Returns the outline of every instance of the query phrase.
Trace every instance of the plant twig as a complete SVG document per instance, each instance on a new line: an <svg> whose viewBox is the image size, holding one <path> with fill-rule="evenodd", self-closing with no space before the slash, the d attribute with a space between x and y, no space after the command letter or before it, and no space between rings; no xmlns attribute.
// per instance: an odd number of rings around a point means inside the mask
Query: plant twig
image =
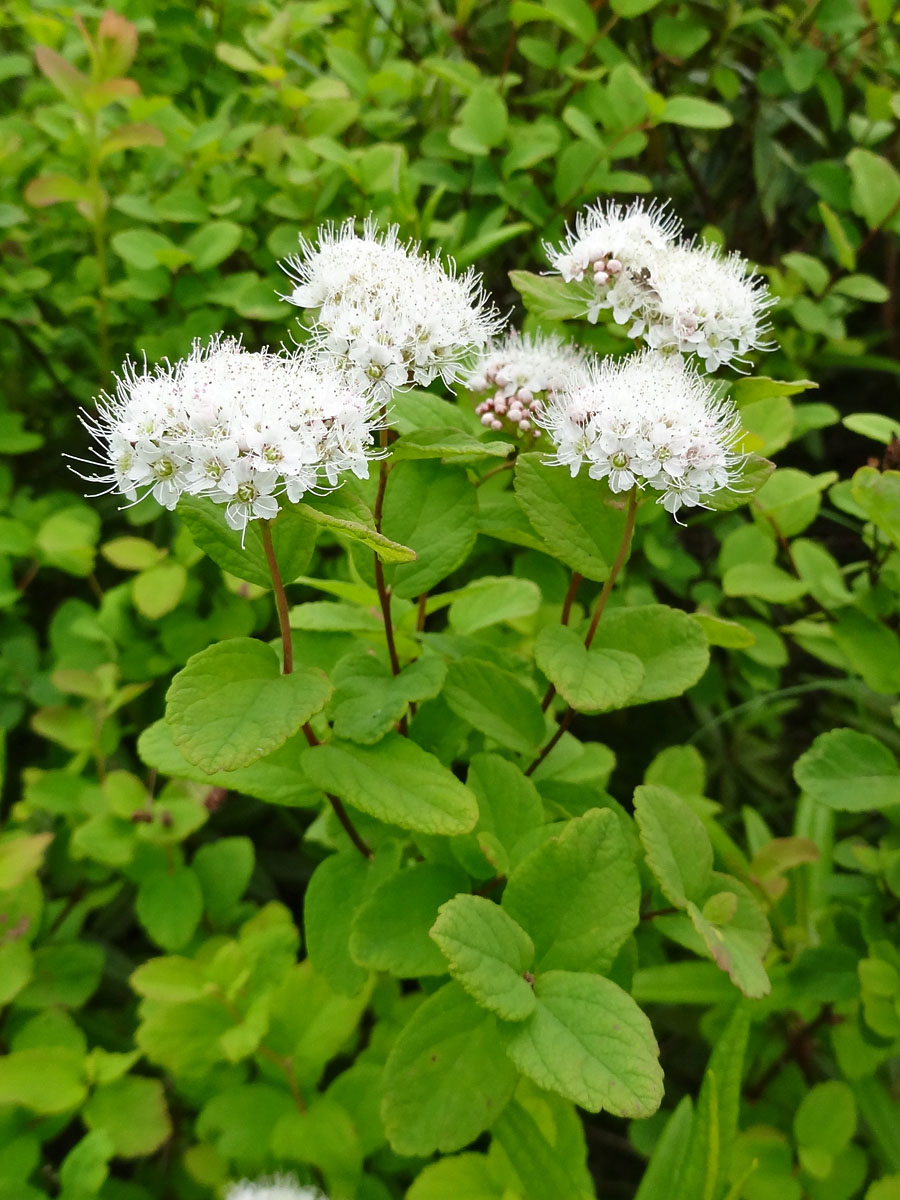
<svg viewBox="0 0 900 1200"><path fill-rule="evenodd" d="M283 653L283 675L291 674L293 670L293 649L286 593L278 564L271 533L271 522L264 519L261 523L262 541L272 581L281 634Z"/></svg>
<svg viewBox="0 0 900 1200"><path fill-rule="evenodd" d="M337 818L355 847L367 860L372 860L374 856L370 848L355 827L341 800L333 794L326 792L325 794ZM303 727L303 732L309 745L314 746L321 744L310 726L307 722Z"/></svg>
<svg viewBox="0 0 900 1200"><path fill-rule="evenodd" d="M399 675L401 669L395 643L391 612L391 593L385 582L383 565L377 551L374 551L374 570L376 584L383 620L387 645L392 672L395 676ZM381 533L384 497L389 467L387 460L382 458L379 465L379 478L374 510L374 519L376 530ZM382 429L379 434L381 447L386 448L388 441L388 429Z"/></svg>

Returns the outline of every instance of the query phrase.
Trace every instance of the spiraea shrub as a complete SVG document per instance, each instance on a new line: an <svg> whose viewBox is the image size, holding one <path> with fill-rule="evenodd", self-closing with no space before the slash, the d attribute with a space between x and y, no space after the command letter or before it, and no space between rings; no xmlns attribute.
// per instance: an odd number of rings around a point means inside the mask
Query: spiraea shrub
<svg viewBox="0 0 900 1200"><path fill-rule="evenodd" d="M4 374L0 484L0 720L5 736L0 872L0 1200L590 1200L889 1200L900 1195L900 635L900 438L895 291L900 222L898 24L892 5L841 0L763 7L626 0L467 5L396 3L26 5L15 0L3 12L0 351Z"/></svg>

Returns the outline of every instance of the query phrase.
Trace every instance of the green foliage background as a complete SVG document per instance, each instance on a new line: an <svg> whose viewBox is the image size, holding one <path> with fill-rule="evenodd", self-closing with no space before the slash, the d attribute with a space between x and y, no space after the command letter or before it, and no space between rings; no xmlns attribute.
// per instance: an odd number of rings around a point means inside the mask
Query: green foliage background
<svg viewBox="0 0 900 1200"><path fill-rule="evenodd" d="M7 732L0 859L0 1199L209 1197L229 1179L288 1167L338 1196L549 1200L592 1193L655 1200L890 1200L900 1194L899 768L900 532L897 275L900 222L900 28L890 0L725 4L565 0L497 2L120 3L109 17L97 6L8 1L0 14L1 227L0 596L0 723ZM540 463L501 473L474 494L492 459L407 462L395 506L408 512L451 478L472 502L452 523L464 553L443 552L451 532L437 502L417 529L384 532L417 549L427 577L426 636L448 677L414 679L386 700L358 660L385 657L368 550L332 532L294 539L290 575L297 659L331 675L333 729L395 781L422 770L385 730L417 704L412 737L444 771L474 757L466 779L479 798L504 795L511 809L452 854L439 839L398 819L393 784L382 798L393 823L359 819L379 853L370 871L321 810L323 789L350 790L346 749L273 758L210 778L183 758L161 718L171 676L208 644L277 631L265 574L203 532L203 515L85 501L62 459L86 444L76 417L127 355L182 356L194 336L240 331L251 349L299 335L276 263L325 220L369 213L463 265L477 264L500 305L548 328L567 315L558 288L527 276L579 206L600 196L667 196L688 227L758 262L777 298L768 375L733 384L751 449L779 462L750 507L692 517L686 530L646 515L610 627L652 604L659 620L655 696L574 722L567 758L529 783L518 768L540 740L527 732L543 675L530 664L538 632L557 623L573 562L567 529L540 529ZM527 1075L487 1137L478 1098L516 1082L488 1027L518 1020L536 993L480 991L454 958L454 924L484 911L444 913L433 941L424 936L443 901L512 873L502 906L554 971L582 971L582 959L549 960L529 896L570 875L545 861L536 881L510 856L517 837L538 826L572 842L599 834L591 822L622 830L644 917L592 960L650 1014L666 1074L664 1110L645 1121L581 1114L537 1075L520 1040L511 1060ZM476 1046L446 1102L447 1133L430 1130L427 1099L400 1086L425 1010ZM728 979L705 948L735 920L724 894L767 916L775 939L751 929ZM397 402L401 434L438 422L481 437L463 399L450 418L418 396ZM392 567L400 652L417 653L416 576ZM604 324L577 333L602 353L623 349L622 333ZM374 695L386 704L387 726L369 726ZM473 702L492 692L504 701L472 717ZM394 1099L379 1106L386 1060ZM530 961L518 940L515 980Z"/></svg>

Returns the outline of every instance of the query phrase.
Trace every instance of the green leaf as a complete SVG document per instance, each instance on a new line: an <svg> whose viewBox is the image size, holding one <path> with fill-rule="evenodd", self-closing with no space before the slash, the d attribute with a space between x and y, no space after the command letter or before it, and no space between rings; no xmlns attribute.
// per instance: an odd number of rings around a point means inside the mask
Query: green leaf
<svg viewBox="0 0 900 1200"><path fill-rule="evenodd" d="M693 1114L691 1096L684 1096L669 1117L654 1147L652 1155L635 1196L635 1200L672 1200L673 1190L673 1181L677 1181L682 1172L689 1147Z"/></svg>
<svg viewBox="0 0 900 1200"><path fill-rule="evenodd" d="M628 698L627 705L645 703L680 695L700 679L709 664L709 647L702 627L692 616L680 610L661 605L648 605L629 608L608 609L604 614L593 640L592 649L614 649L635 655L643 662L644 678L637 690Z"/></svg>
<svg viewBox="0 0 900 1200"><path fill-rule="evenodd" d="M832 289L835 293L868 302L883 304L890 298L890 291L885 285L871 276L860 274L852 274L837 280Z"/></svg>
<svg viewBox="0 0 900 1200"><path fill-rule="evenodd" d="M326 704L332 688L323 674L307 671L282 676L276 653L264 643L250 638L235 638L211 646L191 657L185 667L175 676L167 694L166 719L171 728L174 742L187 759L209 773L247 766L278 748Z"/></svg>
<svg viewBox="0 0 900 1200"><path fill-rule="evenodd" d="M36 873L42 865L46 851L55 836L51 833L26 834L20 831L5 835L0 841L0 891L7 891L18 887L30 876Z"/></svg>
<svg viewBox="0 0 900 1200"><path fill-rule="evenodd" d="M728 974L733 983L748 997L758 998L768 994L771 985L762 961L771 943L771 932L763 910L748 888L732 876L713 872L710 884L710 894L704 898L702 912L698 905L689 900L686 906L687 913L717 966ZM729 893L734 899L728 901Z"/></svg>
<svg viewBox="0 0 900 1200"><path fill-rule="evenodd" d="M566 702L579 712L602 712L622 707L639 688L644 679L644 666L640 659L626 651L585 648L582 638L569 627L558 625L545 627L538 636L535 645L535 661Z"/></svg>
<svg viewBox="0 0 900 1200"><path fill-rule="evenodd" d="M478 814L475 796L436 758L408 739L396 734L390 734L372 747L342 742L309 748L303 759L303 768L309 779L323 790L334 793L355 807L385 822L420 832L453 835L464 833L474 827Z"/></svg>
<svg viewBox="0 0 900 1200"><path fill-rule="evenodd" d="M591 1112L607 1111L615 1115L634 1118L650 1116L659 1107L663 1092L663 1078L658 1059L659 1052L650 1022L627 993L600 975L562 971L550 971L539 975L534 988L538 1004L534 1014L516 1030L507 1050L516 1067L543 1088L554 1091Z"/></svg>
<svg viewBox="0 0 900 1200"><path fill-rule="evenodd" d="M447 428L419 430L403 435L391 444L391 458L396 461L407 459L440 459L445 463L473 461L485 457L506 458L516 449L512 443L492 439L480 440L472 435L452 427Z"/></svg>
<svg viewBox="0 0 900 1200"><path fill-rule="evenodd" d="M331 1195L356 1196L362 1170L362 1152L357 1132L349 1114L339 1103L328 1095L314 1098L305 1111L287 1111L276 1124L271 1141L272 1151L280 1159L292 1160L316 1166L321 1172Z"/></svg>
<svg viewBox="0 0 900 1200"><path fill-rule="evenodd" d="M357 912L377 880L383 878L383 873L396 869L396 858L379 854L375 865L365 859L353 848L331 855L318 865L312 875L304 895L304 929L309 959L315 969L336 992L349 996L357 995L368 981L369 973L351 955L349 947L352 925Z"/></svg>
<svg viewBox="0 0 900 1200"><path fill-rule="evenodd" d="M102 947L89 941L42 945L34 951L34 966L32 979L17 996L17 1007L29 1009L41 1009L56 1006L78 1008L88 1000L98 987L104 966L105 954Z"/></svg>
<svg viewBox="0 0 900 1200"><path fill-rule="evenodd" d="M900 677L900 642L896 633L878 620L868 616L856 609L847 607L832 627L835 642L846 655L852 670L860 674L868 687L875 691L889 696L896 694L898 681Z"/></svg>
<svg viewBox="0 0 900 1200"><path fill-rule="evenodd" d="M610 6L613 12L619 16L629 18L641 15L655 7L661 0L611 0Z"/></svg>
<svg viewBox="0 0 900 1200"><path fill-rule="evenodd" d="M468 635L498 623L517 620L534 614L540 606L542 597L539 586L531 580L510 576L501 577L484 576L467 586L450 606L448 616L450 624L456 632Z"/></svg>
<svg viewBox="0 0 900 1200"><path fill-rule="evenodd" d="M870 229L879 227L895 214L900 203L900 175L887 159L861 147L855 147L845 158L850 169L852 185L852 202L854 211L864 218Z"/></svg>
<svg viewBox="0 0 900 1200"><path fill-rule="evenodd" d="M753 596L772 603L787 604L794 602L808 591L806 583L774 564L753 562L736 564L725 572L722 579L722 588L725 595L734 597Z"/></svg>
<svg viewBox="0 0 900 1200"><path fill-rule="evenodd" d="M846 270L853 271L856 266L856 252L848 238L843 224L838 216L824 201L820 200L818 204L818 210L823 224L834 249L836 258L839 265Z"/></svg>
<svg viewBox="0 0 900 1200"><path fill-rule="evenodd" d="M261 522L252 520L247 527L242 548L242 535L226 526L223 507L204 497L184 495L179 501L177 510L198 546L220 567L231 574L267 589L273 585L262 541ZM304 572L309 564L317 535L316 524L302 516L299 510L306 506L284 506L270 527L276 556L283 581L289 582Z"/></svg>
<svg viewBox="0 0 900 1200"><path fill-rule="evenodd" d="M900 804L900 768L890 750L875 738L852 729L841 728L818 735L810 748L794 764L794 777L799 787L816 801L836 810L857 812L874 811Z"/></svg>
<svg viewBox="0 0 900 1200"><path fill-rule="evenodd" d="M171 240L155 230L144 228L123 231L113 235L109 242L116 254L129 265L139 270L151 270L164 263L168 264L171 255L179 256L183 262L187 259L187 255L182 256Z"/></svg>
<svg viewBox="0 0 900 1200"><path fill-rule="evenodd" d="M466 657L449 662L442 696L452 710L487 737L519 753L529 754L540 745L544 737L545 721L535 694L512 673L484 660Z"/></svg>
<svg viewBox="0 0 900 1200"><path fill-rule="evenodd" d="M211 774L187 761L172 740L172 729L162 718L144 731L138 741L138 751L142 761L162 774L239 792L271 803L294 807L317 807L321 798L319 792L306 778L299 766L299 760L307 744L303 734L296 734L271 754L257 760L249 766L232 771L218 771Z"/></svg>
<svg viewBox="0 0 900 1200"><path fill-rule="evenodd" d="M533 782L512 762L495 754L480 753L472 756L466 782L477 798L479 814L475 832L454 841L454 851L466 870L480 878L507 872L509 863L495 861L497 847L506 859L519 841L531 831L541 826L544 820L543 802ZM486 857L485 834L493 852L489 861Z"/></svg>
<svg viewBox="0 0 900 1200"><path fill-rule="evenodd" d="M470 1143L497 1119L512 1094L517 1077L495 1017L475 1003L456 982L450 982L423 1002L400 1033L385 1065L382 1116L386 1133L393 1149L402 1155L428 1155L434 1152L451 1153Z"/></svg>
<svg viewBox="0 0 900 1200"><path fill-rule="evenodd" d="M528 932L534 942L538 971L556 968L567 970L606 971L639 921L640 881L618 817L611 809L596 809L568 822L558 837L552 837L527 856L510 876L503 897L503 909Z"/></svg>
<svg viewBox="0 0 900 1200"><path fill-rule="evenodd" d="M707 1066L690 1129L690 1143L677 1187L670 1192L679 1200L715 1200L732 1177L730 1172L732 1150L737 1133L743 1071L749 1031L749 1020L745 1006L739 1003L717 1041Z"/></svg>
<svg viewBox="0 0 900 1200"><path fill-rule="evenodd" d="M140 613L149 620L157 620L173 610L180 602L188 582L187 570L182 564L174 562L163 562L139 573L134 579L132 585L132 594L135 606Z"/></svg>
<svg viewBox="0 0 900 1200"><path fill-rule="evenodd" d="M818 1152L826 1158L829 1169L824 1173L829 1174L833 1158L847 1146L856 1131L857 1121L856 1104L850 1087L841 1080L828 1080L811 1088L803 1098L794 1116L793 1126L801 1164L806 1165L807 1158L812 1158L810 1151ZM807 1167L813 1174L817 1174L810 1163Z"/></svg>
<svg viewBox="0 0 900 1200"><path fill-rule="evenodd" d="M129 983L138 995L169 1004L174 1004L197 998L205 992L207 981L206 974L200 964L191 959L178 956L164 956L147 960L130 976Z"/></svg>
<svg viewBox="0 0 900 1200"><path fill-rule="evenodd" d="M0 1058L0 1105L19 1105L41 1115L61 1113L77 1108L87 1094L83 1078L83 1059L77 1052L57 1046L46 1046L13 1051Z"/></svg>
<svg viewBox="0 0 900 1200"><path fill-rule="evenodd" d="M521 296L525 308L539 318L546 321L562 321L581 317L586 314L590 298L587 289L571 285L556 277L539 275L521 270L508 272L511 283Z"/></svg>
<svg viewBox="0 0 900 1200"><path fill-rule="evenodd" d="M670 97L666 100L661 119L664 122L693 128L720 129L730 126L733 122L732 114L721 105L694 96L680 95Z"/></svg>
<svg viewBox="0 0 900 1200"><path fill-rule="evenodd" d="M212 922L218 924L223 922L240 899L249 883L253 870L255 857L253 843L248 837L223 837L200 847L193 858L192 867L201 885L205 911Z"/></svg>
<svg viewBox="0 0 900 1200"><path fill-rule="evenodd" d="M155 1153L172 1134L172 1126L166 1104L163 1086L160 1080L135 1076L127 1076L96 1088L84 1107L83 1116L88 1128L102 1130L110 1137L116 1156L127 1158L139 1157Z"/></svg>
<svg viewBox="0 0 900 1200"><path fill-rule="evenodd" d="M544 465L541 455L533 453L518 456L515 471L515 490L517 498L533 526L553 552L567 565L587 578L597 581L606 580L624 531L625 516L621 503L612 501L605 484L591 478L584 472L573 478L565 468Z"/></svg>
<svg viewBox="0 0 900 1200"><path fill-rule="evenodd" d="M370 970L387 971L400 979L445 974L446 965L438 949L429 938L429 932L442 905L452 897L470 886L467 876L459 868L423 862L409 865L380 884L356 913L350 937L350 951L354 960Z"/></svg>
<svg viewBox="0 0 900 1200"><path fill-rule="evenodd" d="M443 904L430 933L449 964L450 974L483 1007L510 1021L523 1020L533 1012L535 1005L533 988L523 975L534 961L534 945L526 933L504 910L487 898L475 895L460 895Z"/></svg>
<svg viewBox="0 0 900 1200"><path fill-rule="evenodd" d="M234 222L224 221L215 221L200 227L190 236L185 244L184 249L191 257L193 270L204 271L217 265L230 256L239 247L243 233L242 227Z"/></svg>
<svg viewBox="0 0 900 1200"><path fill-rule="evenodd" d="M900 471L891 470L883 472L871 467L862 467L853 475L851 493L853 498L871 521L900 549Z"/></svg>
<svg viewBox="0 0 900 1200"><path fill-rule="evenodd" d="M842 423L845 427L862 436L888 445L894 437L900 437L900 418L894 418L876 413L853 413L843 418ZM882 477L876 469L867 467L856 473L867 482L877 483L875 476Z"/></svg>
<svg viewBox="0 0 900 1200"><path fill-rule="evenodd" d="M641 785L634 792L635 815L648 864L667 899L679 908L683 908L689 900L702 903L708 890L713 864L712 846L703 824L693 811L673 790L656 785Z"/></svg>
<svg viewBox="0 0 900 1200"><path fill-rule="evenodd" d="M87 1134L69 1151L59 1169L60 1196L67 1200L90 1200L98 1195L109 1174L108 1163L114 1152L113 1142L105 1132L98 1130Z"/></svg>
<svg viewBox="0 0 900 1200"><path fill-rule="evenodd" d="M374 526L374 519L365 504L356 499L346 485L339 491L295 506L297 514L336 533L371 549L384 564L399 564L413 562L417 556L415 550L390 539L377 531Z"/></svg>
<svg viewBox="0 0 900 1200"><path fill-rule="evenodd" d="M87 577L94 571L95 549L100 533L100 518L96 511L80 504L67 507L47 518L38 529L36 544L43 562L77 577Z"/></svg>
<svg viewBox="0 0 900 1200"><path fill-rule="evenodd" d="M154 872L140 882L136 902L136 913L142 925L153 941L166 950L176 950L185 946L193 936L203 914L203 895L197 875L184 865L173 869Z"/></svg>
<svg viewBox="0 0 900 1200"><path fill-rule="evenodd" d="M490 148L500 144L505 138L508 120L506 105L501 95L491 83L485 82L475 87L459 111L458 115L460 131L465 134L465 143L457 142L472 154L484 153ZM451 131L451 142L455 141Z"/></svg>
<svg viewBox="0 0 900 1200"><path fill-rule="evenodd" d="M435 697L440 691L446 672L444 661L435 655L425 655L403 668L398 676L393 675L388 664L367 651L344 656L331 673L336 687L329 708L336 737L368 744L378 741L407 712L410 702L418 702Z"/></svg>
<svg viewBox="0 0 900 1200"><path fill-rule="evenodd" d="M464 1197L468 1200L500 1200L502 1185L497 1178L486 1155L469 1152L437 1160L427 1165L415 1179L406 1194L406 1200L459 1200ZM507 1105L506 1113L512 1105ZM884 1200L893 1200L888 1196Z"/></svg>
<svg viewBox="0 0 900 1200"><path fill-rule="evenodd" d="M825 472L815 476L790 468L783 468L776 471L758 491L753 507L760 515L756 520L774 521L780 534L787 536L793 536L803 531L817 516L821 502L821 493L837 480L837 472Z"/></svg>
<svg viewBox="0 0 900 1200"><path fill-rule="evenodd" d="M581 1122L568 1103L561 1101L552 1093L534 1091L536 1100L525 1107L526 1088L520 1084L515 1098L508 1104L492 1129L492 1137L509 1159L521 1182L522 1192L530 1200L593 1200L595 1193L586 1167L583 1142L579 1140L577 1147L566 1138L564 1123L548 1120L555 1109L572 1115L581 1134ZM460 1200L461 1194L446 1200Z"/></svg>
<svg viewBox="0 0 900 1200"><path fill-rule="evenodd" d="M394 594L407 599L428 591L465 561L473 546L477 533L475 492L463 469L431 461L408 461L399 463L391 470L385 491L382 530L387 537L413 549L417 561L390 567L385 574Z"/></svg>
<svg viewBox="0 0 900 1200"><path fill-rule="evenodd" d="M158 564L166 553L147 539L125 536L109 540L100 547L100 552L105 559L121 570L136 571L143 571Z"/></svg>

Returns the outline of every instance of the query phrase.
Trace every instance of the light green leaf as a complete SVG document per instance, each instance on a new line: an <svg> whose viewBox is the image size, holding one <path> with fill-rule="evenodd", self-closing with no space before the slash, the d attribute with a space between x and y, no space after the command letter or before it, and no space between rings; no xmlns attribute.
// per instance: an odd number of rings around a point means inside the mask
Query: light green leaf
<svg viewBox="0 0 900 1200"><path fill-rule="evenodd" d="M644 677L644 666L640 659L627 651L585 648L582 638L569 627L558 625L543 628L535 643L535 661L566 702L580 712L602 712L621 707L639 689Z"/></svg>
<svg viewBox="0 0 900 1200"><path fill-rule="evenodd" d="M217 924L223 922L240 899L249 883L253 872L255 855L252 841L246 837L235 836L219 838L200 847L193 858L192 867L201 885L205 911L212 922Z"/></svg>
<svg viewBox="0 0 900 1200"><path fill-rule="evenodd" d="M177 511L197 545L220 567L231 574L265 588L271 588L272 581L262 541L261 521L249 522L242 543L242 535L226 526L223 507L206 497L184 495L179 501ZM288 583L306 570L313 552L317 533L316 524L299 515L298 506L284 506L270 527L276 556L282 578Z"/></svg>
<svg viewBox="0 0 900 1200"><path fill-rule="evenodd" d="M864 218L870 229L878 228L895 212L900 198L900 175L887 159L869 150L857 146L845 157L851 173L853 210Z"/></svg>
<svg viewBox="0 0 900 1200"><path fill-rule="evenodd" d="M418 430L401 436L391 444L391 456L393 460L414 459L440 459L445 463L473 461L485 457L506 458L513 452L516 447L511 443L493 439L480 440L472 435L452 427L441 429Z"/></svg>
<svg viewBox="0 0 900 1200"><path fill-rule="evenodd" d="M867 615L855 608L846 607L832 627L834 640L848 658L851 669L859 673L868 687L877 692L890 696L896 694L900 677L900 640L894 631L875 618Z"/></svg>
<svg viewBox="0 0 900 1200"><path fill-rule="evenodd" d="M492 1139L505 1153L519 1178L523 1192L530 1200L593 1200L595 1192L587 1167L581 1120L568 1102L562 1100L555 1094L526 1087L529 1081L524 1080L492 1129ZM577 1130L576 1136L567 1135L571 1126L562 1114L570 1117ZM461 1200L457 1195L446 1200Z"/></svg>
<svg viewBox="0 0 900 1200"><path fill-rule="evenodd" d="M591 479L584 471L573 479L567 469L544 464L539 453L519 455L515 470L515 490L517 498L533 526L553 552L567 565L587 578L597 581L605 580L609 573L609 564L614 560L624 531L625 514L621 503L612 501L607 487L602 482Z"/></svg>
<svg viewBox="0 0 900 1200"><path fill-rule="evenodd" d="M247 766L278 748L326 704L332 688L323 674L301 670L289 675L281 675L277 654L265 643L249 638L235 638L211 646L192 657L174 678L167 694L166 719L172 731L173 741L187 759L209 773Z"/></svg>
<svg viewBox="0 0 900 1200"><path fill-rule="evenodd" d="M663 1092L663 1075L658 1059L659 1052L650 1022L627 993L600 975L553 970L538 976L534 989L538 1003L534 1014L516 1030L507 1050L516 1067L543 1088L554 1091L591 1112L605 1110L619 1116L635 1118L649 1116L659 1107Z"/></svg>
<svg viewBox="0 0 900 1200"><path fill-rule="evenodd" d="M672 1200L673 1182L679 1180L689 1149L693 1114L691 1096L684 1096L669 1117L657 1141L634 1200Z"/></svg>
<svg viewBox="0 0 900 1200"><path fill-rule="evenodd" d="M188 580L187 569L179 562L163 562L139 573L134 579L132 585L132 594L135 606L140 613L150 620L157 620L173 610L181 600Z"/></svg>
<svg viewBox="0 0 900 1200"><path fill-rule="evenodd" d="M649 702L680 695L700 679L709 664L709 647L703 629L693 617L683 611L663 605L647 605L630 608L617 608L606 611L597 629L591 648L625 651L638 657L644 665L644 678L637 690L628 698L627 705Z"/></svg>
<svg viewBox="0 0 900 1200"><path fill-rule="evenodd" d="M217 265L230 256L239 246L244 232L241 226L233 222L222 220L209 223L200 227L190 236L185 244L184 249L191 257L193 270L204 271Z"/></svg>
<svg viewBox="0 0 900 1200"><path fill-rule="evenodd" d="M517 752L528 754L539 746L544 737L545 721L535 694L521 682L517 676L487 661L467 657L449 662L442 696L452 710L487 737Z"/></svg>
<svg viewBox="0 0 900 1200"><path fill-rule="evenodd" d="M857 812L874 811L900 804L900 768L890 750L874 737L854 730L841 728L818 735L810 748L794 764L794 777L799 787L819 803L836 810Z"/></svg>
<svg viewBox="0 0 900 1200"><path fill-rule="evenodd" d="M136 904L136 915L151 939L165 950L178 950L185 946L195 932L203 913L203 895L197 875L186 866L155 872L142 879L138 889Z"/></svg>
<svg viewBox="0 0 900 1200"><path fill-rule="evenodd" d="M881 472L871 467L862 467L853 475L851 493L853 498L871 521L900 549L900 471L892 470Z"/></svg>
<svg viewBox="0 0 900 1200"><path fill-rule="evenodd" d="M805 582L772 563L743 563L730 567L724 574L722 580L722 588L726 596L753 596L772 603L789 604L803 596L808 590Z"/></svg>
<svg viewBox="0 0 900 1200"><path fill-rule="evenodd" d="M0 1105L19 1105L41 1115L61 1113L77 1108L87 1094L83 1078L83 1060L77 1052L58 1046L46 1046L13 1051L0 1058Z"/></svg>
<svg viewBox="0 0 900 1200"><path fill-rule="evenodd" d="M438 949L428 936L442 904L470 886L467 876L459 868L424 862L409 865L380 884L356 913L350 937L350 951L354 960L370 970L387 971L400 979L445 974L446 965Z"/></svg>
<svg viewBox="0 0 900 1200"><path fill-rule="evenodd" d="M471 1152L439 1159L427 1165L415 1179L406 1194L406 1200L461 1200L462 1196L469 1200L502 1200L502 1183L497 1179L486 1155Z"/></svg>
<svg viewBox="0 0 900 1200"><path fill-rule="evenodd" d="M157 267L172 255L181 255L170 239L157 231L147 228L122 231L112 236L110 243L114 251L129 265L139 270L150 270ZM190 256L184 256L183 260Z"/></svg>
<svg viewBox="0 0 900 1200"><path fill-rule="evenodd" d="M450 1154L471 1142L497 1119L512 1094L518 1076L505 1051L505 1039L494 1016L476 1004L456 982L450 982L423 1002L401 1032L385 1064L382 1116L388 1138L395 1152L406 1155L428 1155L437 1151Z"/></svg>
<svg viewBox="0 0 900 1200"><path fill-rule="evenodd" d="M638 786L634 795L635 815L648 864L668 900L681 909L690 900L702 903L707 893L712 873L713 859L712 846L703 824L681 797L666 787L651 784Z"/></svg>
<svg viewBox="0 0 900 1200"><path fill-rule="evenodd" d="M407 711L410 703L432 698L439 693L446 674L445 663L436 655L425 655L403 668L397 677L392 674L389 666L368 651L344 656L331 673L336 687L329 708L336 737L368 744L378 741Z"/></svg>
<svg viewBox="0 0 900 1200"><path fill-rule="evenodd" d="M766 481L757 494L754 503L754 516L758 521L774 522L780 534L790 537L802 532L817 516L821 502L821 493L837 480L837 472L825 472L814 476L792 468L780 468Z"/></svg>
<svg viewBox="0 0 900 1200"><path fill-rule="evenodd" d="M664 122L693 128L720 129L730 126L733 122L732 114L721 105L694 96L680 95L670 97L666 100L661 120Z"/></svg>
<svg viewBox="0 0 900 1200"><path fill-rule="evenodd" d="M510 876L503 897L503 909L526 930L534 942L538 971L556 968L568 970L606 971L639 920L640 883L618 816L611 809L596 809L568 822L559 835L551 838L528 855Z"/></svg>
<svg viewBox="0 0 900 1200"><path fill-rule="evenodd" d="M387 537L415 550L417 561L392 567L384 573L394 593L407 599L430 590L468 557L477 535L475 491L462 468L449 466L433 461L405 461L397 464L390 473L385 493L382 531Z"/></svg>
<svg viewBox="0 0 900 1200"><path fill-rule="evenodd" d="M829 1080L812 1087L804 1096L794 1116L793 1127L801 1161L809 1150L822 1151L831 1158L842 1151L856 1132L857 1120L856 1106L853 1093L848 1085L841 1080Z"/></svg>
<svg viewBox="0 0 900 1200"><path fill-rule="evenodd" d="M535 1009L534 990L524 976L534 959L534 945L523 929L502 909L488 898L475 895L459 895L443 904L430 933L449 964L450 973L478 1003L506 1020L515 1021L526 1019Z"/></svg>
<svg viewBox="0 0 900 1200"><path fill-rule="evenodd" d="M900 418L894 418L876 413L853 413L843 418L842 423L845 427L862 436L888 445L893 437L900 437ZM872 476L879 476L882 474L873 468L863 468L857 474L863 480L869 481Z"/></svg>
<svg viewBox="0 0 900 1200"><path fill-rule="evenodd" d="M91 1095L83 1110L83 1116L88 1128L103 1131L111 1138L116 1156L127 1158L140 1157L154 1153L171 1136L172 1126L166 1104L163 1086L160 1080L130 1075L98 1087Z"/></svg>
<svg viewBox="0 0 900 1200"><path fill-rule="evenodd" d="M0 892L15 889L41 867L47 849L54 835L48 832L44 833L26 834L20 831L4 836L0 841Z"/></svg>
<svg viewBox="0 0 900 1200"><path fill-rule="evenodd" d="M451 604L448 615L450 624L457 633L469 634L498 623L515 620L534 614L541 604L541 591L533 581L512 576L484 576L466 587L458 598Z"/></svg>
<svg viewBox="0 0 900 1200"><path fill-rule="evenodd" d="M373 747L336 742L307 750L303 760L303 769L312 782L380 820L425 833L453 835L467 832L475 826L478 814L476 798L456 777L433 756L408 739L396 734L389 734Z"/></svg>
<svg viewBox="0 0 900 1200"><path fill-rule="evenodd" d="M525 308L539 318L546 321L562 321L581 317L586 314L590 300L589 289L568 284L560 278L534 274L520 269L508 272L511 283L521 296Z"/></svg>
<svg viewBox="0 0 900 1200"><path fill-rule="evenodd" d="M488 149L501 143L505 138L508 120L506 105L501 95L491 83L485 82L476 86L459 111L458 116L461 130L466 136L466 148L472 153L484 152Z"/></svg>
<svg viewBox="0 0 900 1200"><path fill-rule="evenodd" d="M543 803L535 785L515 764L496 754L481 753L473 756L469 765L467 784L477 798L479 814L475 832L454 840L454 852L467 871L479 878L488 878L499 873L506 873L507 863L495 862L497 847L506 860L515 846L525 835L541 826L544 820Z"/></svg>
<svg viewBox="0 0 900 1200"><path fill-rule="evenodd" d="M339 493L326 496L295 505L297 514L338 534L360 543L375 553L384 564L410 563L416 559L416 551L391 539L375 529L371 513L363 506L353 502L350 496L345 497L343 488Z"/></svg>
<svg viewBox="0 0 900 1200"><path fill-rule="evenodd" d="M713 872L703 911L689 899L686 911L716 964L746 996L757 998L769 994L771 985L762 962L771 942L771 931L761 906L747 887L732 876ZM729 892L736 899L725 904ZM722 919L720 924L714 917Z"/></svg>

